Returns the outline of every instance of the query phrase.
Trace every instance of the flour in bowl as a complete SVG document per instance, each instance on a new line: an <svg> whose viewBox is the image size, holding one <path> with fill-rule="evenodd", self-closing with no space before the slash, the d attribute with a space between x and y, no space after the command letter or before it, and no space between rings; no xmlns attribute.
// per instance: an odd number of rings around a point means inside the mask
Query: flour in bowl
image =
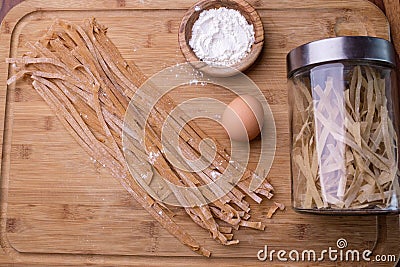
<svg viewBox="0 0 400 267"><path fill-rule="evenodd" d="M198 58L211 65L228 66L234 65L246 57L255 41L254 27L246 21L245 17L237 10L220 7L222 8L202 11L198 19L194 24L192 28L192 36L189 42L189 44Z"/></svg>

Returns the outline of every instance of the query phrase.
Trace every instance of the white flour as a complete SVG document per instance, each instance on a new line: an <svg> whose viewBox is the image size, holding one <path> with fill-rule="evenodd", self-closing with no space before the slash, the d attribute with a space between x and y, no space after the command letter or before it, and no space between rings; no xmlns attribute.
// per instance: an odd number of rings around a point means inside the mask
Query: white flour
<svg viewBox="0 0 400 267"><path fill-rule="evenodd" d="M243 15L241 15L239 11L222 7L223 8L206 10L200 13L198 20L194 24L192 30L192 37L189 43L197 57L208 64L215 65L229 66L238 62L248 54L254 42L254 30L253 25L249 24Z"/></svg>

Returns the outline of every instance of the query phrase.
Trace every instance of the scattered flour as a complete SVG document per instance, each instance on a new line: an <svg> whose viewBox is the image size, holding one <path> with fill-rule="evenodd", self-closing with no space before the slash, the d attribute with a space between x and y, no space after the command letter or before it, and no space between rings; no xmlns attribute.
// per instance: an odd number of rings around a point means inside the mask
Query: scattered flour
<svg viewBox="0 0 400 267"><path fill-rule="evenodd" d="M156 152L150 152L148 158L148 159L150 163L150 164L154 165L154 164L159 156L160 156L160 153L158 152L154 153Z"/></svg>
<svg viewBox="0 0 400 267"><path fill-rule="evenodd" d="M255 41L253 25L249 24L244 17L239 11L222 7L223 8L206 10L201 12L198 19L194 24L192 30L192 37L189 43L197 57L203 61L211 65L230 66L237 63L247 55Z"/></svg>
<svg viewBox="0 0 400 267"><path fill-rule="evenodd" d="M211 175L214 180L220 176L221 175L220 172L213 170L212 172L211 170Z"/></svg>

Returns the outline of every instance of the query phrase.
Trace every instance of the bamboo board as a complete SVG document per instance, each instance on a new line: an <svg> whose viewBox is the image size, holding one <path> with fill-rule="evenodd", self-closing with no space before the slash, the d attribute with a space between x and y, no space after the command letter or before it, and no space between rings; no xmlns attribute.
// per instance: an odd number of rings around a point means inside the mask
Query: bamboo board
<svg viewBox="0 0 400 267"><path fill-rule="evenodd" d="M329 247L335 247L337 238L345 238L352 249L371 249L378 237L376 253L399 254L399 217L395 216L380 219L381 231L377 234L375 217L320 217L295 213L290 207L289 141L285 59L287 52L298 45L321 38L352 34L376 36L389 39L388 23L382 12L365 0L339 1L313 0L302 2L292 0L280 1L251 0L251 4L257 9L262 18L266 36L264 50L258 62L247 72L264 93L274 114L278 137L274 163L268 177L276 189L274 200L284 203L289 208L268 220L266 231L242 230L236 236L242 241L238 246L224 247L209 238L208 233L192 223L182 210L174 209L177 220L214 253L211 259L202 258L182 245L157 224L110 175L106 169L95 164L91 160L62 126L52 112L26 80L7 88L8 66L4 63L0 64L0 128L2 144L1 187L1 242L0 263L6 265L16 262L23 266L36 264L40 266L96 264L101 265L202 265L207 264L230 265L266 265L257 260L257 252L266 245L273 249L314 249L320 251ZM108 34L128 61L133 61L149 76L167 67L185 61L179 50L177 35L181 18L194 1L184 0L165 1L93 0L85 1L27 0L10 11L0 27L0 58L19 56L25 53L24 42L38 40L55 18L63 18L79 23L85 18L96 17L99 22L108 26ZM235 97L221 89L193 86L175 90L171 96L178 102L196 96L212 96L227 103ZM199 122L206 132L216 137L224 144L228 143L222 129L214 123ZM267 201L260 205L252 204L252 216L257 219L265 216L271 203ZM254 145L253 164L257 159L257 141ZM322 262L326 265L335 265L335 262Z"/></svg>

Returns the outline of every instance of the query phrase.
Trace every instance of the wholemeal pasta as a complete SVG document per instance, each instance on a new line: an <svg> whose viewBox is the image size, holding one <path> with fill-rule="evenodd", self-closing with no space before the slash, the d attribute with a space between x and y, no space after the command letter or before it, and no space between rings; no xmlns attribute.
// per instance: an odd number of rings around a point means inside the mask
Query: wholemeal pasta
<svg viewBox="0 0 400 267"><path fill-rule="evenodd" d="M137 201L165 228L184 244L194 251L205 256L210 256L211 252L205 248L186 231L174 221L168 209L161 201L154 199L147 193L151 190L162 200L173 194L185 207L185 211L196 224L210 232L212 238L224 245L238 244L239 240L235 239L232 230L241 226L263 230L265 226L264 222L250 220L250 205L245 196L260 204L263 198L272 198L273 188L266 179L254 192L249 190L250 180L255 172L230 161L230 156L218 142L214 141L217 153L209 167L198 173L184 172L170 164L163 150L161 139L161 127L170 112L175 106L169 97L162 98L151 112L148 122L144 121L141 112L141 105L147 105L145 100L134 107L135 121L141 129L146 128L146 135L144 139L146 150L141 149L134 132L124 128L124 116L130 102L136 91L147 79L135 65L126 62L106 34L106 28L98 23L95 19L85 21L82 27L63 20L56 20L45 36L35 43L28 43L29 52L20 58L11 58L6 61L17 65L17 73L7 81L10 85L25 76L29 76L35 89L49 105L66 128L91 157L110 170L112 174ZM231 164L235 164L234 169L242 168L245 172L236 185L228 194L206 205L198 205L205 198L210 198L213 193L204 191L193 194L183 194L179 191L163 190L168 186L160 182L160 191L156 191L149 184L157 182L157 173L161 173L170 184L195 188L215 180L215 173L222 174ZM195 158L200 154L199 145L207 136L195 123L189 122L186 126L176 117L176 131L183 129L178 133L182 141L182 148L186 154ZM121 141L123 130L128 137L124 146ZM132 175L142 178L140 186ZM132 167L129 173L128 164ZM233 172L228 175L234 176Z"/></svg>

